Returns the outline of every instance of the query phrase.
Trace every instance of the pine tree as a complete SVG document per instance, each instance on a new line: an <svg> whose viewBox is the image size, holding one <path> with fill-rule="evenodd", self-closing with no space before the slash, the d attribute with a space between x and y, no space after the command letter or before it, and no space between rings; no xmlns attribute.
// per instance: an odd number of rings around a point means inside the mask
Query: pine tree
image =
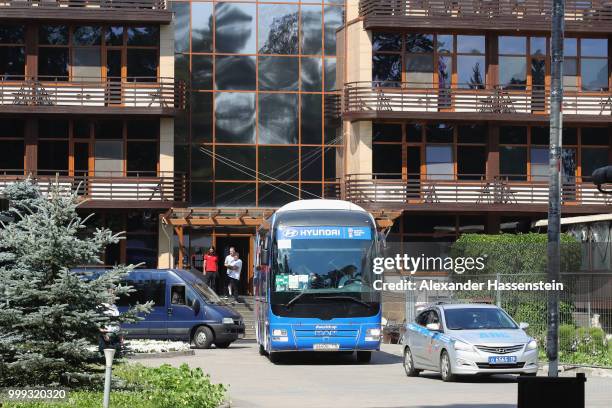
<svg viewBox="0 0 612 408"><path fill-rule="evenodd" d="M93 233L85 231L88 218L82 219L77 212L79 198L76 193L64 190L56 181L45 195L33 181L25 180L5 189L4 194L10 201L9 211L13 221L0 224L0 386L61 384L74 385L94 380L102 358L96 350L100 327L137 320L139 315L148 312L150 305L139 305L116 318L105 314L103 303L114 304L118 296L131 292L133 288L120 284L120 280L133 266L117 267L105 273L93 275L86 279L69 270L80 265L102 264L99 256L107 245L116 243L123 238L122 233L114 234L108 229L96 229Z"/></svg>

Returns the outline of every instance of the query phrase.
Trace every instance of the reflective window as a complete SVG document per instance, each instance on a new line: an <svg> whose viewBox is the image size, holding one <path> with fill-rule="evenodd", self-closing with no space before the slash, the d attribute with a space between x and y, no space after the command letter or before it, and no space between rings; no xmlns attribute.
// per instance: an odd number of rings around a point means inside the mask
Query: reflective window
<svg viewBox="0 0 612 408"><path fill-rule="evenodd" d="M325 58L325 65L324 63L325 71L325 91L331 91L337 89L336 78L336 58Z"/></svg>
<svg viewBox="0 0 612 408"><path fill-rule="evenodd" d="M259 89L264 91L271 90L278 91L285 90L292 91L298 89L298 73L299 59L294 57L275 57L261 56L259 59Z"/></svg>
<svg viewBox="0 0 612 408"><path fill-rule="evenodd" d="M38 61L38 74L41 76L53 77L66 80L68 75L68 65L69 59L68 52L68 48L61 47L57 48L39 48Z"/></svg>
<svg viewBox="0 0 612 408"><path fill-rule="evenodd" d="M547 39L544 37L531 37L530 40L530 54L534 56L546 56L546 45Z"/></svg>
<svg viewBox="0 0 612 408"><path fill-rule="evenodd" d="M321 147L301 147L301 158L300 162L301 170L301 180L306 181L320 181L322 177L323 151Z"/></svg>
<svg viewBox="0 0 612 408"><path fill-rule="evenodd" d="M195 144L191 146L191 177L200 180L209 180L213 178L212 164L213 150L208 146ZM229 167L229 162L227 162Z"/></svg>
<svg viewBox="0 0 612 408"><path fill-rule="evenodd" d="M25 73L25 47L16 47L0 46L0 76L14 76L16 75L21 76Z"/></svg>
<svg viewBox="0 0 612 408"><path fill-rule="evenodd" d="M384 178L401 178L402 168L402 150L401 145L391 144L375 144L372 146L373 158L372 167L373 173L377 174L377 177Z"/></svg>
<svg viewBox="0 0 612 408"><path fill-rule="evenodd" d="M319 92L322 90L322 59L314 57L303 57L301 60L301 65L300 67L301 71L300 76L302 91ZM335 71L334 73L334 84L335 82ZM326 83L327 81L327 75L326 77Z"/></svg>
<svg viewBox="0 0 612 408"><path fill-rule="evenodd" d="M406 57L406 77L409 84L408 86L415 87L431 88L433 84L434 61L433 54L408 54Z"/></svg>
<svg viewBox="0 0 612 408"><path fill-rule="evenodd" d="M457 175L459 180L481 180L486 172L486 163L487 155L485 146L467 146L459 145L457 148Z"/></svg>
<svg viewBox="0 0 612 408"><path fill-rule="evenodd" d="M461 35L457 35L457 53L476 54L485 54L485 36Z"/></svg>
<svg viewBox="0 0 612 408"><path fill-rule="evenodd" d="M400 82L402 69L401 64L401 56L392 54L389 55L385 54L375 54L373 57L373 65L372 80L376 82L382 82L382 85L390 86L394 84L386 84L386 82Z"/></svg>
<svg viewBox="0 0 612 408"><path fill-rule="evenodd" d="M258 24L258 52L265 54L298 54L298 5L275 4L273 5L259 5Z"/></svg>
<svg viewBox="0 0 612 408"><path fill-rule="evenodd" d="M580 53L581 81L583 90L602 91L608 90L608 43L607 39L590 39L584 38L580 40Z"/></svg>
<svg viewBox="0 0 612 408"><path fill-rule="evenodd" d="M582 158L581 162L582 170L583 177L589 179L595 169L608 165L608 149L596 148L582 148Z"/></svg>
<svg viewBox="0 0 612 408"><path fill-rule="evenodd" d="M265 181L274 179L283 181L298 180L299 168L298 147L277 147L259 146L259 170L261 174L261 179Z"/></svg>
<svg viewBox="0 0 612 408"><path fill-rule="evenodd" d="M322 46L322 6L302 5L301 10L301 53L308 55L320 55Z"/></svg>
<svg viewBox="0 0 612 408"><path fill-rule="evenodd" d="M216 59L215 84L217 90L256 90L255 56L217 56Z"/></svg>
<svg viewBox="0 0 612 408"><path fill-rule="evenodd" d="M231 3L215 3L215 46L217 52L230 53L255 53L256 49L256 8L255 4Z"/></svg>
<svg viewBox="0 0 612 408"><path fill-rule="evenodd" d="M485 56L477 56L457 55L457 67L458 87L462 88L477 89L484 89L486 71L485 60Z"/></svg>
<svg viewBox="0 0 612 408"><path fill-rule="evenodd" d="M73 45L101 45L101 27L97 26L81 26L74 28L72 39Z"/></svg>
<svg viewBox="0 0 612 408"><path fill-rule="evenodd" d="M142 176L148 175L149 176L153 176L157 174L157 165L159 156L157 143L145 142L127 142L127 171L137 173Z"/></svg>
<svg viewBox="0 0 612 408"><path fill-rule="evenodd" d="M401 35L396 33L389 33L373 32L372 37L372 51L401 51Z"/></svg>
<svg viewBox="0 0 612 408"><path fill-rule="evenodd" d="M549 177L549 153L548 148L531 148L530 153L530 163L531 179L535 181L547 181Z"/></svg>
<svg viewBox="0 0 612 408"><path fill-rule="evenodd" d="M157 50L153 49L128 49L127 54L127 77L141 77L136 80L140 81L145 80L154 80L157 76L157 71L159 59Z"/></svg>
<svg viewBox="0 0 612 408"><path fill-rule="evenodd" d="M301 144L322 144L322 94L301 94Z"/></svg>
<svg viewBox="0 0 612 408"><path fill-rule="evenodd" d="M453 143L453 134L454 128L452 125L442 124L432 124L426 126L426 141L429 143Z"/></svg>
<svg viewBox="0 0 612 408"><path fill-rule="evenodd" d="M68 26L62 25L43 25L39 27L39 44L50 45L68 45L68 41L69 33Z"/></svg>
<svg viewBox="0 0 612 408"><path fill-rule="evenodd" d="M38 146L38 152L37 163L39 171L45 174L54 174L58 172L63 175L68 169L68 141L39 141Z"/></svg>
<svg viewBox="0 0 612 408"><path fill-rule="evenodd" d="M431 34L426 34L417 33L413 34L406 34L406 52L411 53L432 53L434 49L434 36Z"/></svg>
<svg viewBox="0 0 612 408"><path fill-rule="evenodd" d="M193 92L191 96L191 108L192 118L191 122L192 140L194 142L207 142L212 141L212 103L213 97L212 93L204 92Z"/></svg>
<svg viewBox="0 0 612 408"><path fill-rule="evenodd" d="M192 71L191 84L193 89L209 90L213 88L213 81L212 77L213 65L213 57L208 55L192 55ZM181 78L185 73L177 71L176 64L179 60L178 57L175 61L175 78ZM219 78L217 78L217 84L219 84ZM218 72L217 77L221 76ZM227 75L224 70L223 74Z"/></svg>
<svg viewBox="0 0 612 408"><path fill-rule="evenodd" d="M500 172L503 177L507 177L512 180L525 180L527 172L527 151L525 147L505 146L500 146Z"/></svg>
<svg viewBox="0 0 612 408"><path fill-rule="evenodd" d="M174 40L175 52L179 53L181 52L189 52L190 19L190 3L186 2L177 2L173 1L170 3L173 13L174 11Z"/></svg>
<svg viewBox="0 0 612 408"><path fill-rule="evenodd" d="M255 93L240 93L224 92L215 94L215 133L217 142L248 143L255 143Z"/></svg>
<svg viewBox="0 0 612 408"><path fill-rule="evenodd" d="M435 179L439 180L444 179L454 179L454 167L452 150L452 146L448 145L427 145L425 150L427 174L428 179Z"/></svg>
<svg viewBox="0 0 612 408"><path fill-rule="evenodd" d="M343 25L343 8L335 6L324 6L324 28L325 32L324 47L324 51L325 55L335 56L336 52L336 30Z"/></svg>
<svg viewBox="0 0 612 408"><path fill-rule="evenodd" d="M0 44L23 44L25 41L25 26L17 24L0 24Z"/></svg>
<svg viewBox="0 0 612 408"><path fill-rule="evenodd" d="M402 142L402 126L398 124L394 124L376 123L376 122L372 124L372 138L373 142Z"/></svg>
<svg viewBox="0 0 612 408"><path fill-rule="evenodd" d="M587 56L590 57L608 57L608 39L592 39L584 38L580 40L580 55L583 57Z"/></svg>
<svg viewBox="0 0 612 408"><path fill-rule="evenodd" d="M498 39L498 50L499 54L522 55L526 55L526 37L512 36L499 36Z"/></svg>
<svg viewBox="0 0 612 408"><path fill-rule="evenodd" d="M500 85L512 89L524 89L524 85L526 84L527 75L526 66L526 61L525 57L503 56L499 56L499 77Z"/></svg>
<svg viewBox="0 0 612 408"><path fill-rule="evenodd" d="M454 52L454 39L453 35L444 35L440 34L438 35L437 36L437 51L440 53L450 53Z"/></svg>
<svg viewBox="0 0 612 408"><path fill-rule="evenodd" d="M256 184L254 183L237 182L231 183L216 182L215 185L215 205L219 206L236 207L242 208L243 207L250 207L256 205Z"/></svg>
<svg viewBox="0 0 612 408"><path fill-rule="evenodd" d="M142 27L128 27L127 34L127 46L155 46L159 45L159 26L144 26Z"/></svg>
<svg viewBox="0 0 612 408"><path fill-rule="evenodd" d="M212 45L213 41L212 27L213 21L212 13L213 11L213 3L209 2L192 2L192 19L191 21L192 27L191 31L192 35L192 52L211 52L213 49Z"/></svg>
<svg viewBox="0 0 612 408"><path fill-rule="evenodd" d="M256 165L255 161L256 159L255 147L239 146L216 146L215 153L215 177L219 180L255 180L256 175L255 171Z"/></svg>
<svg viewBox="0 0 612 408"><path fill-rule="evenodd" d="M298 98L296 94L265 94L261 93L259 96L259 118L258 122L259 130L259 144L296 144L298 141Z"/></svg>
<svg viewBox="0 0 612 408"><path fill-rule="evenodd" d="M265 207L279 207L292 201L294 201L299 198L299 189L297 184L282 184L269 182L271 183L259 183L259 205Z"/></svg>

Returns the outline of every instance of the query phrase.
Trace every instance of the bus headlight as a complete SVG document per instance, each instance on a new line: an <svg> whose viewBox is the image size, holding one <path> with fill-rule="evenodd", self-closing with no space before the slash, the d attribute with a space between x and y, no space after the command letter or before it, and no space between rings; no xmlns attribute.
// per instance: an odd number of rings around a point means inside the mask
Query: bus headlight
<svg viewBox="0 0 612 408"><path fill-rule="evenodd" d="M380 328L371 328L366 330L365 342L366 341L379 341L380 339L381 332Z"/></svg>
<svg viewBox="0 0 612 408"><path fill-rule="evenodd" d="M537 349L537 341L534 339L532 339L527 345L526 349L529 350L533 350Z"/></svg>

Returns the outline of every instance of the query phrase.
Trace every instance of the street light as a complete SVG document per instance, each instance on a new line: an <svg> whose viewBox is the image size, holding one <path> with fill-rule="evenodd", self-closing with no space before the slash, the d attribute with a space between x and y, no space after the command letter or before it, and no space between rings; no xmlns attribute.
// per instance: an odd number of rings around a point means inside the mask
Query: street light
<svg viewBox="0 0 612 408"><path fill-rule="evenodd" d="M612 194L612 190L604 190L601 185L612 183L612 166L605 166L595 170L592 174L592 178L593 182L597 187L599 191L605 194Z"/></svg>
<svg viewBox="0 0 612 408"><path fill-rule="evenodd" d="M103 408L109 408L111 383L112 365L113 360L116 350L113 348L104 348L105 362L105 378L104 391L103 404Z"/></svg>

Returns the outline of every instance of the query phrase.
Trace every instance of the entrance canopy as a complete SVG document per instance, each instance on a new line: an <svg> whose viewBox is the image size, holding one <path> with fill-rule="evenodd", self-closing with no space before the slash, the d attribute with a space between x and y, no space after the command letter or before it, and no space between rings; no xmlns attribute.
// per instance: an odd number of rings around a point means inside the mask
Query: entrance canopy
<svg viewBox="0 0 612 408"><path fill-rule="evenodd" d="M162 215L162 222L173 227L204 226L248 226L257 227L267 223L269 218L276 210L271 208L203 208L193 207L191 208L172 208ZM390 228L393 224L394 220L401 215L401 211L374 210L369 212L374 216L378 229L383 229Z"/></svg>

